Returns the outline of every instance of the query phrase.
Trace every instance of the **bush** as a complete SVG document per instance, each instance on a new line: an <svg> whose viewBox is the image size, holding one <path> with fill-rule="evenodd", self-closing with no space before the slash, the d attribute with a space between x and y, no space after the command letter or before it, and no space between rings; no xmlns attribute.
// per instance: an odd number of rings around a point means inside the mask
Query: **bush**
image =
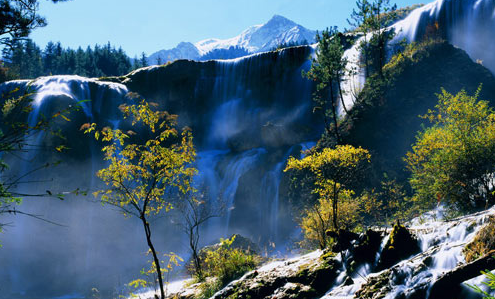
<svg viewBox="0 0 495 299"><path fill-rule="evenodd" d="M231 281L237 279L247 272L256 268L261 263L261 257L246 250L238 248L230 248L235 239L235 235L230 239L221 240L221 246L213 250L206 251L204 261L204 273L205 277L215 277L220 283L220 287L223 287Z"/></svg>
<svg viewBox="0 0 495 299"><path fill-rule="evenodd" d="M495 200L492 194L495 168L495 113L486 101L477 100L481 89L473 96L468 95L464 90L455 95L451 94L444 90L438 96L439 101L434 110L430 110L423 117L429 120L433 125L419 134L411 152L407 153L406 161L412 174L410 181L411 185L415 191L417 200L428 207L432 207L439 202L445 202L450 209L459 211L468 212L482 208L486 208Z"/></svg>

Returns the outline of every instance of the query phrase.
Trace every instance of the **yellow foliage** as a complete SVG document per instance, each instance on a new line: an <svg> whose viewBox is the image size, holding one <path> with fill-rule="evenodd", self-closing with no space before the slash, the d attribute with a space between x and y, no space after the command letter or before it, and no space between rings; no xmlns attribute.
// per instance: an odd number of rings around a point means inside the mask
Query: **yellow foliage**
<svg viewBox="0 0 495 299"><path fill-rule="evenodd" d="M304 211L304 216L300 224L305 234L306 239L318 242L320 248L327 247L327 242L326 231L332 227L336 231L341 228L348 229L354 229L357 225L360 207L359 202L354 197L354 192L346 188L354 182L362 178L363 171L370 162L370 155L368 151L359 147L357 148L350 145L338 145L334 148L325 148L322 152L318 152L301 159L290 158L284 171L294 170L297 171L309 171L314 175L315 181L314 188L312 192L318 195L318 203Z"/></svg>
<svg viewBox="0 0 495 299"><path fill-rule="evenodd" d="M413 173L410 183L416 191L416 199L428 207L430 207L439 201L445 201L452 207L458 209L469 209L488 199L490 194L490 187L495 169L495 115L487 102L478 100L480 88L474 96L469 96L464 90L455 95L451 94L444 90L438 95L439 103L423 117L434 125L419 134L415 143L405 159L409 170Z"/></svg>

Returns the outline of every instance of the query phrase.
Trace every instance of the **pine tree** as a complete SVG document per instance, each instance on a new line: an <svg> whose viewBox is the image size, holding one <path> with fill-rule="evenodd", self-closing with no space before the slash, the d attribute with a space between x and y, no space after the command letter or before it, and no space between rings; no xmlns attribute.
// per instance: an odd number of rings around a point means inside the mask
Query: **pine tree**
<svg viewBox="0 0 495 299"><path fill-rule="evenodd" d="M142 52L140 60L140 63L141 67L145 67L148 66L147 57L144 52Z"/></svg>

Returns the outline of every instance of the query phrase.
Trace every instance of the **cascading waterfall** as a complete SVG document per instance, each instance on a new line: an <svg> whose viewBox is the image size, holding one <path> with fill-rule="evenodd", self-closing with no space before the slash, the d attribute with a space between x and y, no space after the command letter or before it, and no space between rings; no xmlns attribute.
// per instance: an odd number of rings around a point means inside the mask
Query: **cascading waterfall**
<svg viewBox="0 0 495 299"><path fill-rule="evenodd" d="M495 58L493 54L495 51L495 41L493 38L493 31L495 28L495 2L491 0L438 0L415 10L407 17L393 26L397 34L396 41L405 38L410 42L420 40L431 31L437 31L438 34L452 44L466 51L474 61L478 61L495 73Z"/></svg>
<svg viewBox="0 0 495 299"><path fill-rule="evenodd" d="M215 219L206 225L203 242L208 243L235 232L241 232L258 240L270 240L278 230L276 222L279 192L278 187L289 149L303 141L316 140L321 130L310 114L312 83L301 77L301 70L309 68L309 49L301 47L273 53L266 53L229 61L181 62L194 71L189 76L195 88L188 89L192 98L201 99L204 110L193 104L187 111L179 110L164 97L147 95L146 91L157 88L167 95L173 94L175 86L161 86L167 79L146 82L160 82L154 87L141 89L134 77L130 84L133 88L117 83L103 82L76 76L60 76L42 77L31 82L26 80L9 82L0 85L0 90L4 95L19 87L21 93L29 88L34 92L33 110L28 121L34 123L41 114L49 115L77 102L82 107L65 125L64 132L71 132L67 140L74 143L61 168L51 173L57 176L55 187L90 189L97 189L99 183L93 174L102 167L100 146L92 139L78 131L82 123L94 122L101 126L124 127L129 125L122 121L118 106L127 101L125 95L130 91L138 92L147 98L163 104L163 108L179 115L179 122L185 120L183 124L192 126L198 151L197 166L199 170L198 183L206 185L211 199L228 207L222 219ZM56 229L38 223L31 219L13 219L17 226L1 239L5 244L2 252L7 253L0 261L10 274L0 273L0 284L9 286L0 298L20 297L34 294L47 298L66 296L81 296L95 286L106 292L131 280L142 267L144 257L140 255L144 250L140 232L135 230L136 225L111 209L103 209L82 199L64 203L47 200L39 201L47 218L69 226ZM266 221L273 228L268 230L243 228L243 220L258 227L257 209L264 200L270 205ZM163 234L168 244L176 247L164 250L176 251L184 250L176 246L183 240L168 223L163 223L155 234ZM244 207L254 199L241 192L253 183L260 187L264 177L272 190L263 196L255 199L253 207ZM140 71L145 74L173 68L173 64L167 68L150 68ZM31 253L34 242L49 249ZM39 204L30 204L22 207L39 213ZM48 157L33 154L33 160L42 161ZM26 238L26 232L33 232L36 236L32 241ZM135 262L124 261L128 256L136 256ZM34 143L43 145L44 139L40 137ZM41 263L33 269L31 261ZM61 277L58 281L49 283L55 277ZM64 252L57 254L58 248L63 248ZM195 75L194 70L201 70Z"/></svg>
<svg viewBox="0 0 495 299"><path fill-rule="evenodd" d="M450 43L466 51L474 61L482 64L495 74L495 40L492 35L495 28L495 2L491 0L437 0L412 11L407 17L390 26L389 29L393 29L396 35L389 45L393 45L405 39L410 43L420 41L426 36L431 35L444 38ZM343 98L347 109L352 107L357 95L365 85L366 77L359 45L366 39L360 36L351 47L343 53L348 62L345 75L342 81ZM345 113L339 102L338 107L340 116ZM371 34L366 38L369 40Z"/></svg>
<svg viewBox="0 0 495 299"><path fill-rule="evenodd" d="M425 285L430 286L440 275L453 269L464 261L462 251L466 244L470 242L491 216L495 215L495 208L486 211L449 221L443 221L439 218L433 217L434 211L411 222L409 229L417 235L421 244L421 253L398 263L390 275L390 289L384 299L392 299L402 295L405 299L420 286ZM321 299L345 298L349 299L354 298L355 294L371 276L379 276L387 270L371 274L369 270L352 276L353 284L345 286L342 279ZM421 267L427 257L431 260L431 267Z"/></svg>
<svg viewBox="0 0 495 299"><path fill-rule="evenodd" d="M94 115L99 116L99 111L93 109L93 104L101 104L103 98L107 101L115 101L117 107L127 92L127 88L123 85L114 83L103 83L77 76L53 76L51 77L42 77L32 81L27 80L8 82L0 86L3 97L7 98L27 94L32 98L32 109L27 118L28 126L35 127L42 115L49 117L60 109L66 109L71 105L79 105L83 119L87 122L95 121ZM23 295L27 290L26 279L32 280L30 273L37 273L29 262L30 250L33 246L27 237L39 229L39 223L28 218L16 216L13 220L15 226L8 230L4 251L13 253L7 262L2 263L8 271L0 276L3 285L9 286L6 292ZM20 193L44 193L46 189L50 188L52 192L69 191L69 186L54 186L54 189L41 185L45 181L48 185L47 177L51 174L35 172L26 177L25 174L48 162L54 162L45 159L44 145L45 137L50 137L43 132L38 132L28 137L26 152L21 153L19 160L13 157L5 157L17 172L15 176L23 176L24 181L33 181L27 191L22 183L18 188ZM19 209L36 215L41 214L48 219L64 224L71 221L70 215L59 217L62 215L54 215L52 211L68 208L59 206L57 202L48 199L44 200L29 200ZM85 233L78 238L87 249L82 252L84 257L81 261L82 268L88 271L94 268L94 233ZM84 208L86 217L85 226L88 231L93 231L98 228L94 226L95 216L95 205L88 205ZM90 141L88 148L90 158L96 155L95 141ZM90 175L90 183L84 186L70 185L76 187L93 189L95 185L94 176ZM97 169L96 160L91 158L88 171L95 173ZM61 235L67 235L64 230ZM48 239L53 238L47 234ZM33 238L35 243L37 238ZM59 221L55 219L64 219ZM72 113L69 118L73 117ZM57 241L53 243L61 243Z"/></svg>

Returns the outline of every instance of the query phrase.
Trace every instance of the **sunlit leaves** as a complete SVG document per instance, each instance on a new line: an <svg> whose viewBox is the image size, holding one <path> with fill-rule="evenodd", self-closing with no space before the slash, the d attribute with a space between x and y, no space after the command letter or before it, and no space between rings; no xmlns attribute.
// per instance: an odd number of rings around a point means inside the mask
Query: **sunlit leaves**
<svg viewBox="0 0 495 299"><path fill-rule="evenodd" d="M129 118L136 130L129 130L125 132L117 128L104 127L100 131L95 124L86 124L79 128L87 134L93 134L96 140L100 140L104 145L102 149L107 166L97 172L97 176L106 184L107 188L95 192L94 196L99 197L103 204L109 204L119 208L126 217L134 216L140 219L143 225L148 246L153 256L150 268L141 272L145 276L158 276L153 282L159 281L161 295L164 299L163 275L181 260L174 254L167 255L169 261L163 268L157 252L152 244L149 217L168 211L173 208L170 202L170 198L187 193L194 190L191 181L197 170L192 166L195 159L195 151L190 130L185 129L180 132L175 128L177 116L160 111L155 111L150 104L143 100L137 104L119 106L125 118ZM143 280L132 281L132 286L143 286Z"/></svg>
<svg viewBox="0 0 495 299"><path fill-rule="evenodd" d="M425 205L429 207L440 201L448 203L451 208L468 210L484 204L491 198L490 190L493 183L493 174L495 170L495 114L486 101L478 101L480 88L473 97L463 91L453 95L444 90L438 95L439 103L423 117L434 125L419 133L411 152L407 153L406 160L409 170L413 173L410 182L416 193L416 198Z"/></svg>
<svg viewBox="0 0 495 299"><path fill-rule="evenodd" d="M339 145L334 148L326 148L322 151L311 154L302 159L296 159L291 157L288 162L285 171L308 171L313 174L315 181L312 192L318 195L318 202L311 207L305 210L301 225L305 233L307 239L317 241L322 249L327 245L326 231L331 228L336 231L340 228L353 229L356 225L356 221L358 213L358 205L353 197L354 193L351 189L354 183L358 181L364 177L365 171L370 162L370 155L367 150L360 148L356 148L350 145Z"/></svg>
<svg viewBox="0 0 495 299"><path fill-rule="evenodd" d="M167 194L172 191L184 193L191 190L190 179L197 171L191 166L195 158L195 152L192 141L192 133L188 130L184 130L180 133L175 129L176 117L163 112L153 110L148 103L142 100L139 104L128 106L122 105L120 108L126 117L131 118L133 125L142 124L152 133L153 137L140 143L134 143L130 141L130 134L119 129L113 129L106 127L98 131L95 124L87 124L80 128L86 133L93 133L95 138L106 143L103 149L108 166L97 172L97 176L105 182L109 188L104 192L97 193L102 201L123 208L127 214L132 213L151 215L170 210L172 206L166 200Z"/></svg>

